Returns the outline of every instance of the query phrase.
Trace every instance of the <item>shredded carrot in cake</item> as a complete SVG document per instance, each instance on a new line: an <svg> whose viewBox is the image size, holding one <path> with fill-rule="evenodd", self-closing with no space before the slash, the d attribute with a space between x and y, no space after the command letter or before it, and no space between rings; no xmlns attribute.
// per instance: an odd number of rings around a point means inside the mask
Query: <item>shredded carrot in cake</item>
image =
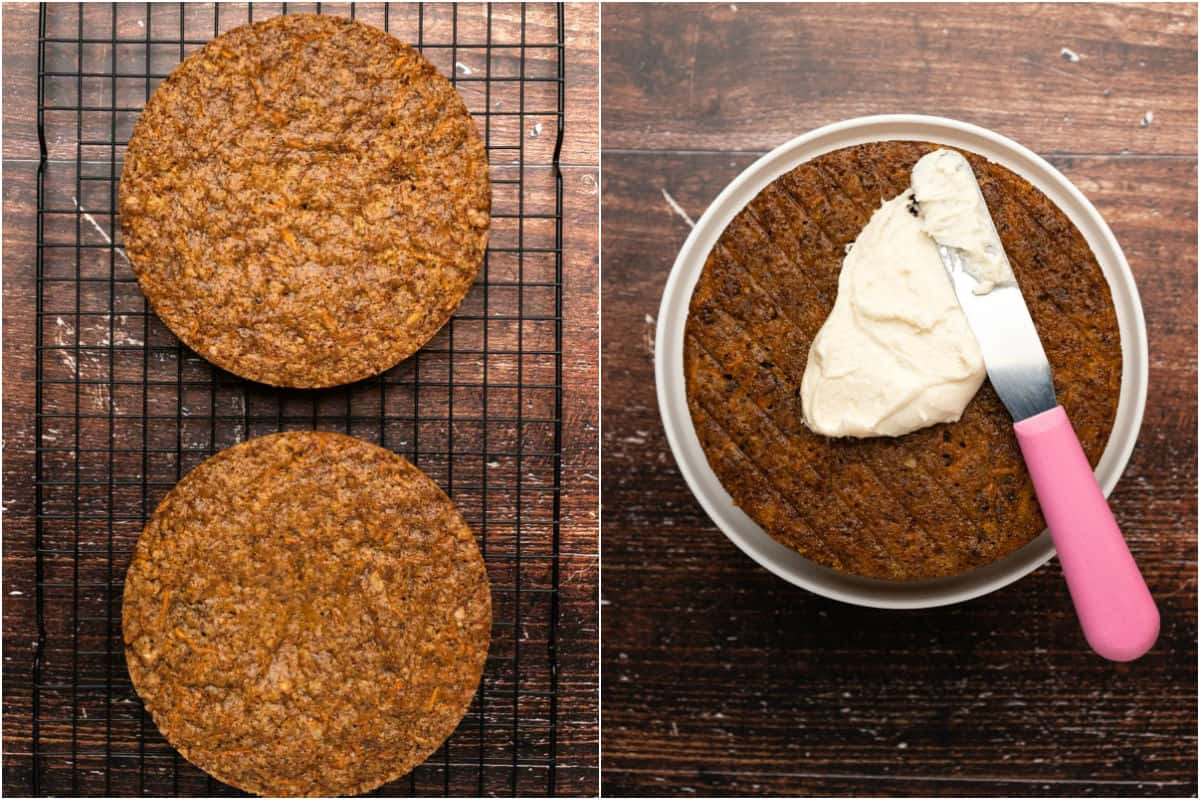
<svg viewBox="0 0 1200 800"><path fill-rule="evenodd" d="M250 748L231 748L229 749L221 750L216 752L216 755L223 756L238 754L241 755L249 754L254 752L254 750Z"/></svg>
<svg viewBox="0 0 1200 800"><path fill-rule="evenodd" d="M1023 517L1029 513L1032 497L1028 487L1024 487L1020 492L1018 500L1018 515Z"/></svg>
<svg viewBox="0 0 1200 800"><path fill-rule="evenodd" d="M280 231L281 236L288 245L293 251L299 251L299 244L294 234L289 228L285 226Z"/></svg>
<svg viewBox="0 0 1200 800"><path fill-rule="evenodd" d="M216 649L199 645L192 640L181 628L177 627L174 630L176 637L185 642L191 648L199 652L217 653Z"/></svg>

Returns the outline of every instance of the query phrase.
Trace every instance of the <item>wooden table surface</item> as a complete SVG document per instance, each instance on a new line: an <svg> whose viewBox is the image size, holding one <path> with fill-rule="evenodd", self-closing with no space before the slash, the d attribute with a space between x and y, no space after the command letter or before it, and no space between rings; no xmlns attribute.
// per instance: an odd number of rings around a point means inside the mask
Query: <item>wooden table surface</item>
<svg viewBox="0 0 1200 800"><path fill-rule="evenodd" d="M1194 795L1196 791L1196 408L1196 9L1188 5L721 6L604 6L601 17L603 50L602 499L602 787L605 794ZM933 113L971 121L1010 136L1050 159L1099 208L1120 242L1136 276L1150 334L1150 390L1138 446L1111 502L1162 610L1162 634L1153 652L1133 665L1112 665L1089 653L1079 633L1057 562L988 597L940 610L889 613L842 605L791 586L755 565L713 526L680 478L659 423L652 368L655 318L665 279L692 220L754 157L798 134L838 119L884 112Z"/></svg>
<svg viewBox="0 0 1200 800"><path fill-rule="evenodd" d="M598 786L597 587L599 573L597 535L598 353L595 332L598 309L598 118L597 5L580 3L566 8L566 98L565 135L560 162L564 179L564 249L563 323L564 445L560 579L558 750L557 792L561 794L594 795ZM3 247L4 335L3 454L4 488L3 594L4 602L4 794L29 794L31 785L30 726L32 657L34 653L33 462L35 247L35 178L39 152L36 125L37 5L8 3L3 9L4 216ZM512 5L495 8L497 25L519 18L519 10ZM64 150L51 143L51 158L73 159L74 143ZM549 168L549 149L545 158L527 160L529 169Z"/></svg>

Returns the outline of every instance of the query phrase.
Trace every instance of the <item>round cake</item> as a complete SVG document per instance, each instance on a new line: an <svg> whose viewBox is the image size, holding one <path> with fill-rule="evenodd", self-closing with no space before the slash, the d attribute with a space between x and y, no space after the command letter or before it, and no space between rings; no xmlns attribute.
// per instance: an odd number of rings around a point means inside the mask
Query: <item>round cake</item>
<svg viewBox="0 0 1200 800"><path fill-rule="evenodd" d="M483 259L490 217L490 189L486 149L459 94L420 53L378 29L343 18L302 14L279 17L228 31L185 59L155 91L134 129L124 163L120 187L120 213L125 250L142 289L159 317L183 342L220 368L259 382L286 387L323 387L355 381L384 371L415 352L443 326L468 292Z"/></svg>
<svg viewBox="0 0 1200 800"><path fill-rule="evenodd" d="M490 640L491 604L487 574L473 536L453 504L435 483L397 454L351 437L332 433L290 432L253 439L218 453L194 469L167 494L142 533L125 580L123 618L125 654L132 683L166 739L190 761L226 783L262 795L338 795L363 793L406 773L436 750L462 720L479 684Z"/></svg>
<svg viewBox="0 0 1200 800"><path fill-rule="evenodd" d="M834 304L843 257L876 208L908 189L913 164L940 145L898 141L872 143L837 150L811 160L774 180L733 219L710 252L691 300L685 334L684 361L689 410L708 462L737 505L774 538L817 563L848 574L879 579L912 580L960 574L1007 556L1033 539L1046 527L1006 409L986 381L958 422L930 427L897 438L835 439L814 434L803 425L800 388L810 345ZM1065 408L1094 467L1101 455L1114 422L1122 371L1119 331L1108 284L1086 241L1061 210L1017 174L966 151L1052 366L1058 402Z"/></svg>

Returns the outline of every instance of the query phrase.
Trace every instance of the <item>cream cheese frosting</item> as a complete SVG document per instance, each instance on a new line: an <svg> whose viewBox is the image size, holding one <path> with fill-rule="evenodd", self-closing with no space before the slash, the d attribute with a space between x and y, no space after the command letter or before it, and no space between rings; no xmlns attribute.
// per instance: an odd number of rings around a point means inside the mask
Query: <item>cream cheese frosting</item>
<svg viewBox="0 0 1200 800"><path fill-rule="evenodd" d="M973 290L977 294L987 294L994 286L1014 283L1015 279L975 176L968 162L959 152L944 149L932 152L921 158L912 170L912 191L918 202L921 223L925 232L939 243L962 250L965 256L965 268L980 284Z"/></svg>
<svg viewBox="0 0 1200 800"><path fill-rule="evenodd" d="M913 188L883 203L870 219L844 257L834 308L812 343L801 385L804 422L813 432L833 437L899 436L930 425L957 421L987 375L983 359L938 253L934 238L965 250L984 289L1013 278L970 165L956 152L940 149L923 157L913 169Z"/></svg>

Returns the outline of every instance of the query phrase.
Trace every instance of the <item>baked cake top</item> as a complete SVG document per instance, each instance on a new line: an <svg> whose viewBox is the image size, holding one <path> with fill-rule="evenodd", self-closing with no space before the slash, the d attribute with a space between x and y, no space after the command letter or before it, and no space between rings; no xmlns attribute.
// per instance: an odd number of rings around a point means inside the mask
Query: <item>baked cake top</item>
<svg viewBox="0 0 1200 800"><path fill-rule="evenodd" d="M476 692L488 650L492 617L487 574L475 540L452 502L431 480L397 454L351 437L332 433L291 432L255 438L216 454L186 475L164 498L141 536L126 577L123 613L125 654L133 684L166 739L189 760L228 784L264 795L339 795L365 792L402 775L427 758L455 730Z"/></svg>
<svg viewBox="0 0 1200 800"><path fill-rule="evenodd" d="M443 326L470 288L484 255L491 210L486 149L459 94L419 52L376 28L342 18L302 14L279 17L228 31L185 59L154 92L132 133L120 183L120 212L125 249L143 291L164 323L189 346L217 365L243 377L279 386L320 387L351 382L383 371L415 352Z"/></svg>

